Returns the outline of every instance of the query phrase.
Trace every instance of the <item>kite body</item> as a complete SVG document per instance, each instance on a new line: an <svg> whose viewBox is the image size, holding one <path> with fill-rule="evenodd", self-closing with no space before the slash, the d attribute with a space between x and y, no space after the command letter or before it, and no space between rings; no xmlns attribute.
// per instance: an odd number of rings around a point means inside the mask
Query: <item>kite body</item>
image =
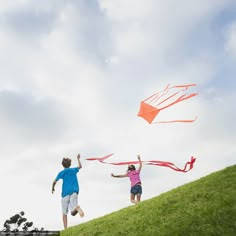
<svg viewBox="0 0 236 236"><path fill-rule="evenodd" d="M196 120L196 116L195 119L178 120L162 121L154 122L155 117L159 114L160 111L165 109L180 102L196 96L199 93L195 93L187 94L187 91L189 87L196 86L196 84L190 84L188 85L183 85L171 86L169 85L162 91L154 94L142 101L141 100L140 109L137 115L141 117L146 120L149 124L158 123L163 123L184 122L193 122Z"/></svg>
<svg viewBox="0 0 236 236"><path fill-rule="evenodd" d="M149 124L153 121L160 111L159 109L142 101L141 103L140 110L138 114L138 116L139 116L145 119Z"/></svg>

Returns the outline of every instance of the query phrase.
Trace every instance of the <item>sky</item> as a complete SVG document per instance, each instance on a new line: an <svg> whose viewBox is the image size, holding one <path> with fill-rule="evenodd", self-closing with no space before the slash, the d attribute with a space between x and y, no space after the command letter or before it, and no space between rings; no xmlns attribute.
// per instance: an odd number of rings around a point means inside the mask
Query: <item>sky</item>
<svg viewBox="0 0 236 236"><path fill-rule="evenodd" d="M137 160L137 154L141 155L142 160L156 160L173 162L181 169L193 155L196 161L193 169L186 173L176 172L168 168L144 165L141 174L143 189L142 200L147 200L186 183L191 182L209 174L235 164L236 148L236 113L234 107L236 100L236 4L235 0L201 0L197 1L181 0L50 0L18 0L12 1L0 0L0 127L1 159L0 184L2 191L0 203L0 229L9 217L23 210L29 220L33 221L35 226L51 230L63 230L61 211L61 182L57 182L55 194L51 194L51 186L58 172L62 170L61 161L64 156L72 159L72 167L77 165L76 155L80 153L83 167L78 174L78 178L80 186L79 203L85 214L84 218L68 216L68 225L73 226L107 214L129 206L130 183L128 178L117 179L110 177L111 173L118 174L126 173L127 166L114 166L85 160L89 157L101 157L114 152L110 160L114 162ZM194 123L150 124L137 115L141 101L153 94L164 89L167 84L176 85L193 83L198 85L193 89L198 92L197 96L164 110L157 116L156 120L187 119L198 118Z"/></svg>

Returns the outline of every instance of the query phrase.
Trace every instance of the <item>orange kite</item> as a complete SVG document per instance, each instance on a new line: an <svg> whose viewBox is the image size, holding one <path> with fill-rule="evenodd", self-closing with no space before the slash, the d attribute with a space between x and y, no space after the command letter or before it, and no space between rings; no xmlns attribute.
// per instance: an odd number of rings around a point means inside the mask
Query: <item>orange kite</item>
<svg viewBox="0 0 236 236"><path fill-rule="evenodd" d="M187 85L181 85L173 86L167 85L167 87L162 91L158 92L154 94L142 101L141 101L139 113L137 115L141 117L146 120L149 124L159 123L163 123L184 122L194 122L197 118L196 116L195 119L179 120L162 121L154 122L153 121L160 111L180 102L196 96L199 93L195 93L187 94L187 91L189 87L196 86L196 84L189 84Z"/></svg>

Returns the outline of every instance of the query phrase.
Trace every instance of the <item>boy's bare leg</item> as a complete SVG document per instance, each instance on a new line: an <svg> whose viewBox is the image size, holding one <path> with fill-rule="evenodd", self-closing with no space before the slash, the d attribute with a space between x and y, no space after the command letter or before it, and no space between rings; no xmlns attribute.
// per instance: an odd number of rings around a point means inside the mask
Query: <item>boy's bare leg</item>
<svg viewBox="0 0 236 236"><path fill-rule="evenodd" d="M84 217L84 213L82 209L81 209L79 205L77 205L77 206L71 213L72 216L75 216L78 212L81 218Z"/></svg>
<svg viewBox="0 0 236 236"><path fill-rule="evenodd" d="M63 219L64 229L68 228L67 227L67 215L63 214Z"/></svg>
<svg viewBox="0 0 236 236"><path fill-rule="evenodd" d="M83 218L84 217L84 213L82 209L81 209L79 205L76 207L76 209L79 213L80 217Z"/></svg>

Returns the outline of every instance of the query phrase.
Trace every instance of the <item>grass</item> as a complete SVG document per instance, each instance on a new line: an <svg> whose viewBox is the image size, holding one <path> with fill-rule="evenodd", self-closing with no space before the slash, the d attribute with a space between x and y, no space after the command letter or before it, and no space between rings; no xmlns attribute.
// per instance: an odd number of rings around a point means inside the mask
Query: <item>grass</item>
<svg viewBox="0 0 236 236"><path fill-rule="evenodd" d="M61 231L61 236L152 236L196 236L202 236L207 235L218 236L225 236L236 235L236 165L235 165L211 174L196 181L184 185L151 199L142 202L136 205L125 208L107 215L73 227L68 228L67 230Z"/></svg>

